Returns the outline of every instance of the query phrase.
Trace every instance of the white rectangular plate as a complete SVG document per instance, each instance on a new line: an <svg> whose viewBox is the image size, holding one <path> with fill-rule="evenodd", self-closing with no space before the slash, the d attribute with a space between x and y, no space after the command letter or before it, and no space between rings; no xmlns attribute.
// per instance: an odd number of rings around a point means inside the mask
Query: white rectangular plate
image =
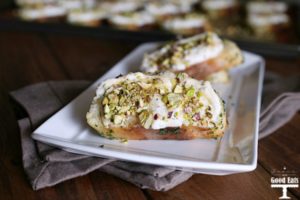
<svg viewBox="0 0 300 200"><path fill-rule="evenodd" d="M143 141L129 140L128 143L122 143L117 140L111 140L103 138L99 135L87 125L85 116L87 112L98 85L103 81L121 74L137 71L144 54L153 50L157 47L157 43L149 43L141 45L137 48L71 102L35 130L32 137L37 140L43 142L59 147L71 152L97 156L157 165L166 166L178 169L199 173L223 175L254 170L256 168L257 158L258 133L261 93L264 69L264 60L259 56L248 52L244 52L245 62L241 65L235 68L230 71L231 79L229 83L225 84L215 84L214 87L226 103L229 125L222 139L200 139L179 141L171 140L147 140Z"/></svg>

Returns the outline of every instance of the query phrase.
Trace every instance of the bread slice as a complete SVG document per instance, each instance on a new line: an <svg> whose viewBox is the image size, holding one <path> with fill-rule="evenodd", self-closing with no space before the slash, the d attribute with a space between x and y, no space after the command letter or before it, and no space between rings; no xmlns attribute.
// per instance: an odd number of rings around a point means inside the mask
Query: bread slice
<svg viewBox="0 0 300 200"><path fill-rule="evenodd" d="M224 48L220 54L216 57L203 62L198 63L188 67L182 71L186 73L190 76L196 79L201 80L209 80L213 82L227 82L229 78L228 79L228 75L227 71L232 68L242 63L243 61L243 57L242 53L235 43L232 42L228 40L224 40L223 42Z"/></svg>
<svg viewBox="0 0 300 200"><path fill-rule="evenodd" d="M153 52L145 55L142 63L141 70L148 72L155 72L167 70L174 72L184 72L190 75L190 76L199 80L207 80L215 73L222 71L226 72L231 68L240 64L243 62L243 56L241 51L236 44L231 41L220 39L215 33L209 32L205 32L205 33L170 43L165 45ZM226 77L220 77L220 75L225 75L225 73L219 74L220 80L228 80L228 73ZM217 82L219 79L215 79Z"/></svg>
<svg viewBox="0 0 300 200"><path fill-rule="evenodd" d="M189 36L205 32L206 31L211 30L211 26L205 16L197 13L188 13L179 16L173 17L169 19L164 20L161 24L161 27L166 30L183 36Z"/></svg>
<svg viewBox="0 0 300 200"><path fill-rule="evenodd" d="M193 79L182 73L176 74L169 72L165 72L158 74L146 74L138 72L105 81L99 86L90 108L86 116L88 124L104 137L112 139L140 140L157 139L168 139L183 140L199 138L217 138L223 136L226 126L226 116L223 102L207 81L200 81Z"/></svg>
<svg viewBox="0 0 300 200"><path fill-rule="evenodd" d="M148 13L144 11L131 11L133 12L120 13L111 15L108 19L109 24L114 27L121 29L136 31L139 30L149 30L154 29L156 25L155 18L151 15Z"/></svg>

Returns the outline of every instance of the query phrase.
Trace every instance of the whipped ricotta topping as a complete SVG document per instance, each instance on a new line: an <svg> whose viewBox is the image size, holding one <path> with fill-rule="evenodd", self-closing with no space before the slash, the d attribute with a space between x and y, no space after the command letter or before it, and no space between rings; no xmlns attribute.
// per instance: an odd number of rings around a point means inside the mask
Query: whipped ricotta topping
<svg viewBox="0 0 300 200"><path fill-rule="evenodd" d="M106 17L106 13L104 11L100 10L74 10L69 12L67 18L68 22L73 23L82 23L89 22L91 21L104 19Z"/></svg>
<svg viewBox="0 0 300 200"><path fill-rule="evenodd" d="M39 8L28 8L20 9L19 12L19 16L24 19L31 20L33 20L45 17L57 17L62 16L66 14L66 9L63 8L58 6L47 5Z"/></svg>
<svg viewBox="0 0 300 200"><path fill-rule="evenodd" d="M142 11L143 12L124 13L117 14L113 15L109 18L110 21L115 24L126 25L132 25L141 26L155 23L155 18L150 14L146 12Z"/></svg>
<svg viewBox="0 0 300 200"><path fill-rule="evenodd" d="M57 2L57 0L16 0L17 5L24 6L42 5L52 4Z"/></svg>
<svg viewBox="0 0 300 200"><path fill-rule="evenodd" d="M230 8L236 6L237 4L236 0L204 0L202 3L203 8L206 10L217 10Z"/></svg>
<svg viewBox="0 0 300 200"><path fill-rule="evenodd" d="M63 1L59 1L59 5L64 8L68 10L80 9L83 6L83 2L79 0L61 0Z"/></svg>
<svg viewBox="0 0 300 200"><path fill-rule="evenodd" d="M276 1L278 2L249 2L247 5L247 10L249 13L264 14L280 13L284 13L287 12L288 8L287 4L284 2L280 2Z"/></svg>
<svg viewBox="0 0 300 200"><path fill-rule="evenodd" d="M155 16L171 15L176 14L185 13L191 11L191 5L189 4L177 4L173 3L157 2L153 2L155 3L150 3L146 4L146 11L150 13Z"/></svg>
<svg viewBox="0 0 300 200"><path fill-rule="evenodd" d="M98 88L96 92L96 99L102 99L102 101L97 101L103 105L104 115L101 120L106 128L125 126L129 125L127 119L134 117L139 121L144 128L151 129L162 129L170 127L193 126L208 128L213 128L217 126L222 125L224 113L224 107L222 101L211 86L209 82L196 80L189 77L185 74L180 74L176 75L170 72L166 72L156 75L149 75L138 72L136 73L131 73L125 76L104 81ZM137 87L139 92L136 92L134 87ZM126 96L127 93L131 95Z"/></svg>
<svg viewBox="0 0 300 200"><path fill-rule="evenodd" d="M248 15L247 22L252 26L256 26L258 27L263 26L276 25L289 23L289 16L286 14L278 14L274 13L276 14L265 15L253 14Z"/></svg>
<svg viewBox="0 0 300 200"><path fill-rule="evenodd" d="M222 40L215 33L207 32L205 33L199 34L189 38L183 39L173 43L164 46L158 50L151 53L145 55L141 66L142 70L149 72L154 72L162 70L182 71L193 65L206 61L209 59L216 57L221 53L224 47Z"/></svg>
<svg viewBox="0 0 300 200"><path fill-rule="evenodd" d="M178 17L172 18L164 21L163 23L163 27L168 30L186 29L199 28L204 26L206 22L206 20L204 16L200 15L186 15L188 16Z"/></svg>
<svg viewBox="0 0 300 200"><path fill-rule="evenodd" d="M110 13L114 13L129 12L137 10L141 5L140 2L136 1L123 1L111 2L107 1L102 3L101 2L100 7L105 10L106 10Z"/></svg>

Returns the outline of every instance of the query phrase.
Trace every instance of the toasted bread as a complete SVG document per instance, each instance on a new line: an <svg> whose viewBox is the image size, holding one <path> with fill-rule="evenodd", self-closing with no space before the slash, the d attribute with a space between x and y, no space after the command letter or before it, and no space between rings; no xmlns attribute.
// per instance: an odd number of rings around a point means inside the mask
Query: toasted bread
<svg viewBox="0 0 300 200"><path fill-rule="evenodd" d="M155 72L167 70L174 72L184 72L190 75L190 76L199 80L209 80L211 76L215 73L222 71L226 72L229 69L242 63L243 61L243 56L241 51L236 44L228 40L222 40L214 33L207 32L195 36L164 45L164 46L153 52L145 55L142 64L141 69L147 72ZM223 77L219 80L228 80L228 73L227 78ZM218 75L226 75L222 73ZM218 82L218 79L214 80Z"/></svg>

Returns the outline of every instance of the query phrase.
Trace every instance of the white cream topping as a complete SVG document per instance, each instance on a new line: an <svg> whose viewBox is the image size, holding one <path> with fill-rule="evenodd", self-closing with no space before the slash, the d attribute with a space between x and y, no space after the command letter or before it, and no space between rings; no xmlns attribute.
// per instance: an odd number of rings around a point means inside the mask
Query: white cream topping
<svg viewBox="0 0 300 200"><path fill-rule="evenodd" d="M37 5L37 4L41 5L45 5L55 3L58 1L56 0L16 0L16 3L21 6L26 6Z"/></svg>
<svg viewBox="0 0 300 200"><path fill-rule="evenodd" d="M95 20L100 20L106 17L106 13L101 10L87 10L81 11L76 10L69 12L69 13L67 17L68 22L75 23L80 23L89 22Z"/></svg>
<svg viewBox="0 0 300 200"><path fill-rule="evenodd" d="M264 14L281 13L287 12L288 7L286 3L284 2L249 2L247 5L247 11L250 13Z"/></svg>
<svg viewBox="0 0 300 200"><path fill-rule="evenodd" d="M217 10L230 8L236 6L237 4L236 0L204 0L202 3L203 8L206 10Z"/></svg>
<svg viewBox="0 0 300 200"><path fill-rule="evenodd" d="M108 2L108 1L100 4L100 7L105 10L106 10L111 13L115 13L128 12L134 11L138 9L141 5L140 2L136 1L126 1Z"/></svg>
<svg viewBox="0 0 300 200"><path fill-rule="evenodd" d="M126 25L134 25L141 26L155 23L155 20L153 16L146 12L136 12L129 15L123 14L118 14L114 15L109 18L110 21L115 24Z"/></svg>
<svg viewBox="0 0 300 200"><path fill-rule="evenodd" d="M153 15L155 16L168 15L174 14L185 13L191 11L191 5L189 4L177 4L158 2L154 2L156 3L152 3L146 4L146 11L147 11Z"/></svg>
<svg viewBox="0 0 300 200"><path fill-rule="evenodd" d="M64 8L68 10L79 9L83 6L83 2L79 0L61 0L63 1L59 1L59 5Z"/></svg>
<svg viewBox="0 0 300 200"><path fill-rule="evenodd" d="M184 49L182 53L183 57L179 59L174 63L170 64L168 67L173 71L180 71L184 70L192 65L200 63L217 56L221 53L224 47L221 39L214 33L203 33L198 35L178 41L173 44L164 46L160 49L149 54L146 54L143 60L141 68L145 71L150 72L155 72L160 70L161 64L156 62L163 57L170 54L176 46L183 46L186 44L204 40L204 38L209 37L210 42L201 42L192 48Z"/></svg>
<svg viewBox="0 0 300 200"><path fill-rule="evenodd" d="M252 26L262 26L277 25L282 24L289 23L289 16L285 14L276 14L264 15L252 14L248 16L248 23Z"/></svg>
<svg viewBox="0 0 300 200"><path fill-rule="evenodd" d="M204 16L194 16L192 17L177 17L170 19L164 21L163 23L163 27L168 30L186 29L197 28L205 26L206 20Z"/></svg>
<svg viewBox="0 0 300 200"><path fill-rule="evenodd" d="M207 120L208 123L204 128L211 128L214 126L211 122L218 124L222 119L221 115L225 114L222 102L220 98L216 93L209 82L196 80L186 76L183 81L186 87L190 88L192 86L195 90L195 94L200 91L202 95L197 99L204 105L200 109L200 110L196 115L200 118L193 121L189 120L184 117L185 113L189 112L185 104L174 108L168 108L162 100L162 94L154 94L151 98L150 102L147 109L151 115L151 120L153 117L156 119L151 122L149 128L156 129L161 129L171 127L192 126L196 126L203 127L205 126L200 125L200 119ZM138 72L136 73L131 73L125 76L119 78L109 79L105 81L97 88L96 95L95 99L101 98L108 90L114 90L114 86L123 82L133 82L147 85L146 81L157 79L163 80L164 85L168 93L173 93L172 79L176 78L176 74L169 72L165 72L158 75L149 75ZM109 120L103 118L104 125L109 126L114 126L113 122ZM207 107L210 106L211 119L207 119L206 112Z"/></svg>
<svg viewBox="0 0 300 200"><path fill-rule="evenodd" d="M20 9L19 12L20 17L30 20L38 19L44 17L55 17L62 16L66 14L66 10L64 8L57 6L53 6L47 5L49 6L44 6L40 8L28 8Z"/></svg>

